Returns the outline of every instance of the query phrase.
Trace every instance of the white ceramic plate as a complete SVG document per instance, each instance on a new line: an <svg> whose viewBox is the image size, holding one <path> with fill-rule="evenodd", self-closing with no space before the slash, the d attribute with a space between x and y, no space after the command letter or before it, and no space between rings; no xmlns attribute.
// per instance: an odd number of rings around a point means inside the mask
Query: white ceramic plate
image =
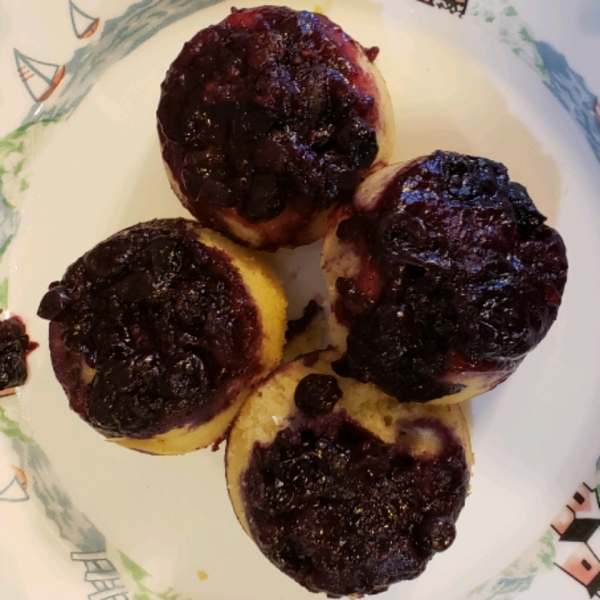
<svg viewBox="0 0 600 600"><path fill-rule="evenodd" d="M34 315L48 283L59 278L68 264L99 241L123 227L156 217L186 215L168 187L160 159L154 120L161 79L184 42L199 29L222 19L232 5L199 0L85 1L32 0L21 7L0 7L0 68L3 96L0 125L6 136L0 143L0 249L3 253L0 298L3 306L22 316L39 348L30 357L30 378L17 399L0 399L0 596L7 599L182 599L297 600L313 597L268 564L238 525L226 497L222 452L201 451L182 457L150 457L108 444L73 414L50 369L45 324ZM600 273L599 210L600 112L592 89L600 89L600 78L594 71L600 47L590 20L600 17L591 2L568 3L569 11L542 12L543 2L529 2L523 8L530 22L505 0L392 0L380 2L331 0L312 5L290 1L292 8L321 9L363 44L382 48L378 62L394 98L398 135L394 159L404 160L439 148L486 156L506 163L513 179L525 184L539 207L566 239L571 267L563 307L549 335L508 382L469 405L476 462L471 495L458 523L458 539L449 551L436 557L420 579L395 586L380 598L459 600L583 599L600 592L600 511L596 494L600 397ZM322 286L315 247L272 257L286 281L293 315ZM572 60L589 75L584 80L554 44L572 44ZM536 30L553 37L550 43L538 40ZM595 47L596 59L585 59Z"/></svg>

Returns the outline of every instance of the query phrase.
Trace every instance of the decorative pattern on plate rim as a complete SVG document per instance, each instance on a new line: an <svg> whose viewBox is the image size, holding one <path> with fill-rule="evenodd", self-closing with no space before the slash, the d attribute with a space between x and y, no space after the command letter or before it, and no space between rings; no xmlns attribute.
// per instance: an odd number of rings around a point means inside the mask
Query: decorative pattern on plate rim
<svg viewBox="0 0 600 600"><path fill-rule="evenodd" d="M64 66L34 59L15 49L16 71L35 103L21 126L0 140L0 261L19 227L19 207L27 188L29 171L47 133L72 113L106 70L166 26L194 12L215 4L221 0L142 0L129 6L121 16L102 23L101 17L91 16L69 0L69 15L74 34L79 39L90 39L88 45L77 50ZM20 466L14 468L14 477L0 492L0 501L12 496L23 501L33 497L56 526L61 537L72 545L71 559L86 567L85 578L97 591L87 597L132 600L121 579L126 579L134 600L184 600L172 590L156 593L150 574L118 551L114 560L109 560L105 538L71 502L60 486L42 449L21 430L18 418L11 418L5 410L8 405L16 411L16 399L3 399L0 408L0 432L19 458ZM534 70L583 131L596 157L600 160L600 104L581 76L573 71L565 57L548 44L535 39L508 0L417 0L473 20L508 47ZM530 588L535 577L557 566L584 585L591 597L600 590L600 548L596 551L592 538L600 526L600 519L583 517L585 510L600 510L594 489L584 484L566 507L573 519L562 513L546 533L531 549L492 580L477 587L466 596L469 600L511 600ZM0 281L0 309L8 306L9 281L5 275ZM580 544L568 557L563 558L563 546L570 543Z"/></svg>
<svg viewBox="0 0 600 600"><path fill-rule="evenodd" d="M583 482L569 502L553 521L552 527L558 536L560 549L555 564L578 583L585 588L590 598L600 596L600 481L594 489Z"/></svg>
<svg viewBox="0 0 600 600"><path fill-rule="evenodd" d="M92 36L97 30L100 23L100 18L91 16L78 7L72 0L69 0L69 10L72 28L75 35L78 39L86 39Z"/></svg>
<svg viewBox="0 0 600 600"><path fill-rule="evenodd" d="M466 10L467 10L468 0L419 0L419 1L429 5L444 9L448 11L461 17L465 14Z"/></svg>
<svg viewBox="0 0 600 600"><path fill-rule="evenodd" d="M101 597L108 600L131 600L129 593L121 581L121 576L112 563L107 557L105 552L71 552L71 560L83 563L86 569L85 576L85 580L90 582L97 591L88 597L90 600Z"/></svg>

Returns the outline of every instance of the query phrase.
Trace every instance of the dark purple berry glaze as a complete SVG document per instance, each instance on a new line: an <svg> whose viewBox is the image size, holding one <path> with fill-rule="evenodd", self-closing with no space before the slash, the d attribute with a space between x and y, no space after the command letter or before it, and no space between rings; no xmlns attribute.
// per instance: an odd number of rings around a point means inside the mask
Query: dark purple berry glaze
<svg viewBox="0 0 600 600"><path fill-rule="evenodd" d="M227 256L223 252L200 243L191 223L180 218L143 223L117 233L92 249L68 268L62 280L51 285L41 302L37 315L50 321L50 346L54 371L69 397L72 409L108 437L149 438L177 427L201 425L226 408L260 366L252 357L256 355L261 332L256 308L236 270L232 269ZM81 360L96 373L90 382L86 382Z"/></svg>
<svg viewBox="0 0 600 600"><path fill-rule="evenodd" d="M423 419L401 424L404 433L408 427L433 429L441 442L439 454L415 458L398 446L384 443L339 409L314 419L297 418L268 445L254 444L248 469L241 477L242 491L251 532L261 551L282 571L312 592L325 592L332 597L382 592L395 582L414 578L421 574L434 553L445 549L454 541L456 520L464 504L469 482L469 472L463 446L447 428L436 420Z"/></svg>
<svg viewBox="0 0 600 600"><path fill-rule="evenodd" d="M4 320L0 321L0 390L6 390L24 384L28 376L26 358L29 353L39 346L30 340L23 322L18 316L13 316Z"/></svg>
<svg viewBox="0 0 600 600"><path fill-rule="evenodd" d="M378 199L366 210L353 209L337 229L337 236L360 257L368 257L370 268L375 271L379 290L374 296L360 292L366 285L360 280L374 275L363 273L355 279L338 278L336 286L339 296L334 308L337 319L349 328L346 354L333 365L338 374L374 383L401 401L425 401L457 392L462 386L444 380L449 372L471 371L504 373L495 383L509 376L526 356L545 336L556 317L566 281L567 261L563 240L555 230L547 226L522 185L510 181L505 166L490 160L440 151L412 162L394 176Z"/></svg>
<svg viewBox="0 0 600 600"><path fill-rule="evenodd" d="M235 10L222 22L201 31L185 46L166 74L157 114L159 134L164 158L185 198L187 209L202 222L235 237L223 220L223 211L240 215L245 222L255 224L267 222L287 211L297 216L287 223L288 231L269 230L267 249L303 244L306 227L320 212L340 200L348 200L377 155L378 149L374 126L378 118L378 107L374 101L375 83L355 62L360 53L364 60L374 60L376 51L365 56L363 49L324 16L282 7L265 6L248 10Z"/></svg>

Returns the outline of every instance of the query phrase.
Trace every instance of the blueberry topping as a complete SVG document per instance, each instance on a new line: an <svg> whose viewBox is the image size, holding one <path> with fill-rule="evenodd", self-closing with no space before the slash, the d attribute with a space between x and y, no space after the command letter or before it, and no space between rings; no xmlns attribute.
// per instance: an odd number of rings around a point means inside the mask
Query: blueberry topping
<svg viewBox="0 0 600 600"><path fill-rule="evenodd" d="M258 367L249 357L254 357L259 338L256 322L256 306L248 295L237 271L231 268L225 253L202 245L187 220L155 220L129 228L100 243L69 267L62 280L52 286L41 302L39 315L55 322L58 327L51 327L51 352L56 375L70 395L71 406L95 427L110 437L125 436L147 438L175 427L201 425L229 406L232 399L228 386L233 377L253 376ZM93 373L93 379L81 392L82 360Z"/></svg>
<svg viewBox="0 0 600 600"><path fill-rule="evenodd" d="M440 451L434 456L416 458L393 444L386 444L340 410L307 420L299 416L268 445L254 444L248 469L242 474L241 484L250 530L261 551L284 572L313 592L325 592L331 597L382 592L394 582L419 576L434 553L445 550L454 540L454 524L464 504L469 478L464 449L449 430L439 422L425 419L417 421L414 426L432 429L440 440Z"/></svg>
<svg viewBox="0 0 600 600"><path fill-rule="evenodd" d="M378 145L373 125L377 118L377 109L372 96L376 87L352 61L364 50L324 16L280 7L262 7L257 9L233 11L224 21L199 32L184 48L167 73L157 114L164 158L188 199L187 207L194 215L215 227L226 227L216 215L215 209L235 207L250 224L271 221L288 208L300 215L297 232L292 228L282 243L294 245L295 237L301 243L301 230L312 217L339 200L348 200L377 155ZM377 49L370 49L369 59L374 60Z"/></svg>
<svg viewBox="0 0 600 600"><path fill-rule="evenodd" d="M487 159L438 151L396 173L372 208L354 211L338 225L337 234L359 256L368 258L374 272L336 280L338 296L333 308L338 320L349 328L346 353L334 365L335 373L374 383L401 401L425 401L460 391L461 385L447 383L445 376L454 369L503 372L507 377L545 336L556 317L566 280L567 264L564 244L558 232L544 224L545 218L538 212L523 186L510 181L505 166ZM361 279L374 275L381 279L380 291L374 298L361 292Z"/></svg>

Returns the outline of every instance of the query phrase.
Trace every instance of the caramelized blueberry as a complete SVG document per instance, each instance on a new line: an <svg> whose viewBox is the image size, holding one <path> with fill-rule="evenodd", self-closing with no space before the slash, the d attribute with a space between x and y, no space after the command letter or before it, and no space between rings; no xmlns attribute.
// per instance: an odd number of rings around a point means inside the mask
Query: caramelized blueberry
<svg viewBox="0 0 600 600"><path fill-rule="evenodd" d="M342 392L335 377L321 374L309 374L300 381L297 386L294 395L294 400L296 405L302 413L310 417L315 417L330 412L334 407L337 402L342 396Z"/></svg>
<svg viewBox="0 0 600 600"><path fill-rule="evenodd" d="M114 240L109 243L101 250L92 249L85 257L83 264L89 276L99 278L105 278L117 275L123 268L129 256L130 249L124 244L122 240Z"/></svg>
<svg viewBox="0 0 600 600"><path fill-rule="evenodd" d="M426 552L440 552L445 550L453 543L456 533L454 523L446 517L441 516L427 515L417 529L417 539L422 549Z"/></svg>
<svg viewBox="0 0 600 600"><path fill-rule="evenodd" d="M57 283L52 285L51 285L49 290L43 297L37 312L38 316L45 319L54 319L58 318L60 314L72 301L65 291L63 287Z"/></svg>

